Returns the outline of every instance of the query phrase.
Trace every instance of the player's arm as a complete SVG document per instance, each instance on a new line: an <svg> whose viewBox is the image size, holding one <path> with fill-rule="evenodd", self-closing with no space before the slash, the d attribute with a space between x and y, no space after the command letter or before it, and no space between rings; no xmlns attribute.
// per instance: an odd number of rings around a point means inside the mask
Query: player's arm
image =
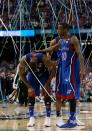
<svg viewBox="0 0 92 131"><path fill-rule="evenodd" d="M34 51L37 53L42 53L49 52L50 54L54 52L55 51L57 51L60 47L61 43L60 45L60 41L59 40L58 44L55 45L45 49L39 50Z"/></svg>
<svg viewBox="0 0 92 131"><path fill-rule="evenodd" d="M26 56L23 56L20 62L19 67L19 74L20 78L28 88L32 88L31 87L27 80L25 73L25 69L27 66L25 60L26 62Z"/></svg>
<svg viewBox="0 0 92 131"><path fill-rule="evenodd" d="M54 39L50 42L50 46L52 46L56 45L56 39ZM53 52L49 52L49 53L51 56Z"/></svg>
<svg viewBox="0 0 92 131"><path fill-rule="evenodd" d="M48 65L47 63L47 66L50 72L49 78L48 78L47 82L49 85L56 72L56 62L52 61L51 62L50 61Z"/></svg>
<svg viewBox="0 0 92 131"><path fill-rule="evenodd" d="M44 87L48 90L46 91L49 91L49 87L50 83L56 72L56 62L55 61L51 61L50 59L47 58L49 57L45 58L47 57L43 58L44 64L48 69L50 72L49 77Z"/></svg>
<svg viewBox="0 0 92 131"><path fill-rule="evenodd" d="M82 79L85 75L85 70L84 59L81 51L80 44L76 36L73 36L71 39L71 43L73 47L75 50L75 51L79 58L80 68L81 70L80 73Z"/></svg>

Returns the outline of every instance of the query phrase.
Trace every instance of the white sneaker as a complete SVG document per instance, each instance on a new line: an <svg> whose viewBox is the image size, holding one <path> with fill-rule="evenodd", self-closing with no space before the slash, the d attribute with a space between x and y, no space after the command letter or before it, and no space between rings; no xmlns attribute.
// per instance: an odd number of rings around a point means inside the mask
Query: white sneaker
<svg viewBox="0 0 92 131"><path fill-rule="evenodd" d="M44 97L42 95L40 101L42 103L44 103Z"/></svg>
<svg viewBox="0 0 92 131"><path fill-rule="evenodd" d="M34 117L30 117L30 119L28 123L27 124L28 127L33 127L35 125L35 121Z"/></svg>
<svg viewBox="0 0 92 131"><path fill-rule="evenodd" d="M56 117L56 126L60 127L61 126L64 124L62 117Z"/></svg>
<svg viewBox="0 0 92 131"><path fill-rule="evenodd" d="M76 117L76 121L79 127L80 126L84 126L86 124L82 122Z"/></svg>
<svg viewBox="0 0 92 131"><path fill-rule="evenodd" d="M44 126L48 127L52 126L51 125L50 117L46 117L45 121Z"/></svg>

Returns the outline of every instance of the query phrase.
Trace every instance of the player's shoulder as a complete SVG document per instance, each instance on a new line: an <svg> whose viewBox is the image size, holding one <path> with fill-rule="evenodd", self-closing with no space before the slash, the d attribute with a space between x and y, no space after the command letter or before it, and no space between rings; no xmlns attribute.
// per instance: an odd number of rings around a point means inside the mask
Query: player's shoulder
<svg viewBox="0 0 92 131"><path fill-rule="evenodd" d="M50 45L51 46L55 45L56 43L56 39L52 39L54 40L51 40Z"/></svg>
<svg viewBox="0 0 92 131"><path fill-rule="evenodd" d="M73 40L78 40L78 39L76 35L72 35L70 39Z"/></svg>
<svg viewBox="0 0 92 131"><path fill-rule="evenodd" d="M24 56L20 59L19 66L19 67L24 65L26 59L26 55Z"/></svg>
<svg viewBox="0 0 92 131"><path fill-rule="evenodd" d="M25 54L22 58L22 60L27 60L27 58Z"/></svg>
<svg viewBox="0 0 92 131"><path fill-rule="evenodd" d="M19 60L20 62L26 59L26 55L23 55L25 56L21 56L23 57Z"/></svg>
<svg viewBox="0 0 92 131"><path fill-rule="evenodd" d="M70 41L72 44L77 43L78 43L78 39L77 36L73 35L70 40Z"/></svg>

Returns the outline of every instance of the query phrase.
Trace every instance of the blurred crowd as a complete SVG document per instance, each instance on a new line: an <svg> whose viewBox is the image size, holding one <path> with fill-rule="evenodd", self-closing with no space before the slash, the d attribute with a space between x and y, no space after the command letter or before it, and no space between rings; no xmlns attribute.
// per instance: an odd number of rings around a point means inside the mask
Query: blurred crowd
<svg viewBox="0 0 92 131"><path fill-rule="evenodd" d="M11 94L11 93L13 90L13 80L15 75L15 71L16 69L13 63L11 63L13 62L9 63L5 61L3 61L0 65L0 97L1 99L4 98L2 99L6 98L7 95Z"/></svg>
<svg viewBox="0 0 92 131"><path fill-rule="evenodd" d="M68 19L70 11L66 9L66 11L64 6L66 6L69 10L70 8L70 1L65 1L65 3L54 0L48 0L50 1L44 0L33 1L31 0L27 0L23 2L22 1L21 8L21 27L27 29L37 28L41 28L42 26L45 28L53 28L57 22L58 21L64 22L67 18ZM3 21L9 30L11 28L18 29L20 26L20 22L19 18L20 14L19 15L20 7L20 1L18 0L11 0L9 1L5 0L1 2L0 7L0 19L1 17ZM79 24L80 28L91 28L92 26L92 1L90 0L82 0L84 1L77 0L76 3L76 7L79 20ZM70 24L74 24L75 28L77 27L77 21L76 12L75 9L73 13L74 15L73 21L71 20L70 19ZM0 28L2 31L4 27L1 25L0 24ZM74 10L74 7L73 8Z"/></svg>

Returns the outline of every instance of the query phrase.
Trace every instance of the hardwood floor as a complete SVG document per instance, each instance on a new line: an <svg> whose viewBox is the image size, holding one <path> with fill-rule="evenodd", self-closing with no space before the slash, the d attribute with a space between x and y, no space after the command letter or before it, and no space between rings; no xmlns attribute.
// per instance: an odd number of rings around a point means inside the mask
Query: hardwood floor
<svg viewBox="0 0 92 131"><path fill-rule="evenodd" d="M43 122L44 124L45 116L45 107L43 103L36 103L35 108L35 116L36 122L34 127L27 127L27 123L29 120L28 107L18 107L18 105L16 104L7 104L3 103L5 104L0 104L0 131L13 131L17 130L18 131L22 130L35 131L64 131L56 126L56 122L55 109L55 104L52 103L52 108L51 123L51 127L44 127ZM76 128L67 130L68 131L72 130L73 131L92 131L92 103L81 103L80 103L78 108L77 106L77 116L80 121L85 123L85 126L77 126ZM69 114L69 106L67 102L66 105L62 107L62 111L63 113L62 117L65 123L67 121ZM80 110L79 112L79 108L80 106Z"/></svg>

